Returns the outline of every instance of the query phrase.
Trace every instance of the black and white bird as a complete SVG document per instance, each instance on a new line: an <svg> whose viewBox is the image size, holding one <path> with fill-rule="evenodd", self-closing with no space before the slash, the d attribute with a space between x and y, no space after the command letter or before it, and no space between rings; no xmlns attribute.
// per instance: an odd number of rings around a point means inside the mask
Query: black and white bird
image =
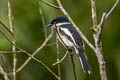
<svg viewBox="0 0 120 80"><path fill-rule="evenodd" d="M83 69L85 71L83 72L88 72L90 75L91 72L90 67L88 63L87 57L86 57L85 53L84 49L85 51L84 44L83 40L80 35L70 22L66 17L60 16L58 17L57 17L51 21L51 23L47 26L50 27L54 27L56 31L58 40L64 45L66 49L67 49L71 52L73 48L75 51L79 56L80 61Z"/></svg>

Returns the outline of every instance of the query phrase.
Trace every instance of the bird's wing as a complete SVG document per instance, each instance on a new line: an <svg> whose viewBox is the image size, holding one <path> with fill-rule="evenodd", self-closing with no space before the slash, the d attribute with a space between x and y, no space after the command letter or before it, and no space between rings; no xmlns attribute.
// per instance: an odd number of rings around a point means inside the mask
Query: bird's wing
<svg viewBox="0 0 120 80"><path fill-rule="evenodd" d="M61 29L60 27L61 31L63 31L63 34L67 36L69 36L69 38L74 44L77 48L82 48L80 49L84 48L84 44L82 39L80 35L77 31L72 25L73 24L68 24L64 25L61 25Z"/></svg>

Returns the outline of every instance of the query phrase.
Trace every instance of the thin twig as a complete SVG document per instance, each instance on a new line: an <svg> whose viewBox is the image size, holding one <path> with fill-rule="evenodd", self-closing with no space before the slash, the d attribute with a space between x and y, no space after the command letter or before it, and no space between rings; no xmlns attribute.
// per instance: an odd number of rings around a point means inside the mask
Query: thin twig
<svg viewBox="0 0 120 80"><path fill-rule="evenodd" d="M2 66L0 64L0 72L4 77L5 80L9 80L7 73L3 70Z"/></svg>
<svg viewBox="0 0 120 80"><path fill-rule="evenodd" d="M110 9L106 15L105 20L107 19L116 7L120 1L120 0L116 0L115 4L113 5L111 9Z"/></svg>
<svg viewBox="0 0 120 80"><path fill-rule="evenodd" d="M120 0L116 0L116 1L110 10L106 13L103 12L103 13L100 23L97 25L100 30L99 31L99 35L100 33L98 40L99 38L99 43L100 41L101 35L103 27L103 26L105 22L109 17L114 10L117 6L119 4Z"/></svg>
<svg viewBox="0 0 120 80"><path fill-rule="evenodd" d="M103 13L103 15L99 24L97 27L99 30L97 34L96 35L96 39L95 37L96 41L96 45L95 43L96 47L96 52L98 59L100 70L101 80L107 80L107 76L106 71L105 63L102 50L102 43L100 37L101 39L102 29L103 31L103 26L105 22L114 10L120 1L120 0L116 0L116 1L112 7L108 12L109 13Z"/></svg>
<svg viewBox="0 0 120 80"><path fill-rule="evenodd" d="M32 58L27 62L25 61L21 67L17 69L16 73L17 72L18 72L24 68L31 59L35 60L36 61L45 67L50 73L56 77L56 79L60 80L59 79L59 77L46 65L41 61L37 59L32 55L26 51L22 49L15 44L10 41L2 31L0 31L1 34L13 45L22 52L28 55L30 57L28 58ZM47 41L51 38L53 34L53 29L52 32L48 37L46 41L44 41L44 43L45 45ZM8 75L11 75L13 73L8 73ZM44 47L43 44L42 46ZM41 49L42 49L42 48L41 47Z"/></svg>
<svg viewBox="0 0 120 80"><path fill-rule="evenodd" d="M45 38L45 40L41 46L36 50L35 51L33 54L34 55L31 55L27 52L24 50L20 48L15 44L10 41L2 31L0 31L5 38L13 45L17 47L16 48L20 50L22 52L28 55L29 57L23 64L20 68L18 68L16 72L18 72L24 68L31 59L33 59L40 63L41 64L50 72L59 80L59 78L51 69L46 66L48 65L45 65L42 61L38 60L35 58L33 58L35 54L36 55L44 46L45 48L46 43L50 40L53 35L53 29L51 29L52 32L51 33L48 37L46 40ZM10 74L11 76L11 73Z"/></svg>
<svg viewBox="0 0 120 80"><path fill-rule="evenodd" d="M33 56L26 52L23 53L26 53L29 57L30 58L36 61L46 68L51 74L55 76L57 80L60 80L59 76L58 76L45 64L44 63ZM28 63L24 64L27 65L27 64ZM19 67L20 71L22 68L20 69ZM17 70L17 72L18 72L18 71Z"/></svg>
<svg viewBox="0 0 120 80"><path fill-rule="evenodd" d="M52 42L54 43L49 43L45 45L47 46L51 46L56 44L56 42Z"/></svg>
<svg viewBox="0 0 120 80"><path fill-rule="evenodd" d="M47 37L47 32L45 22L42 9L41 8L39 3L39 13L40 13L43 25L44 35L45 33L45 40Z"/></svg>
<svg viewBox="0 0 120 80"><path fill-rule="evenodd" d="M12 1L8 0L8 14L10 27L10 31L13 33L12 36L12 42L15 44L16 41L15 40L14 30L13 19L13 15L11 6L11 2ZM16 80L16 70L17 60L17 56L15 52L16 51L16 47L13 45L12 44L13 57L13 80Z"/></svg>
<svg viewBox="0 0 120 80"><path fill-rule="evenodd" d="M59 43L57 37L56 38L56 45L57 57L57 61L59 61L60 52L59 51ZM61 69L60 64L57 65L58 69L58 75L60 79L61 80Z"/></svg>
<svg viewBox="0 0 120 80"><path fill-rule="evenodd" d="M12 36L13 34L7 26L0 20L0 23Z"/></svg>
<svg viewBox="0 0 120 80"><path fill-rule="evenodd" d="M51 74L55 76L57 80L60 80L58 76L45 64L41 61L36 58L32 55L25 51L24 51L20 48L18 49L23 51L22 52L28 55L29 57L30 58L36 61L46 68ZM24 66L19 68L17 71L18 73L21 69L22 71L22 68L26 66L28 63L24 63Z"/></svg>
<svg viewBox="0 0 120 80"><path fill-rule="evenodd" d="M105 21L106 13L103 13L102 18L101 16L101 20L99 24L99 25L96 26L103 26L103 25Z"/></svg>
<svg viewBox="0 0 120 80"><path fill-rule="evenodd" d="M61 63L66 57L68 53L68 49L65 54L62 58L63 59L61 59L53 64L53 66L54 66Z"/></svg>
<svg viewBox="0 0 120 80"><path fill-rule="evenodd" d="M95 50L95 48L93 44L88 40L77 26L73 21L67 12L62 5L60 1L61 0L56 0L60 8L60 9L63 13L69 20L73 25L79 33L83 39L88 45L92 50Z"/></svg>
<svg viewBox="0 0 120 80"><path fill-rule="evenodd" d="M41 2L49 6L54 8L59 9L59 7L49 3L44 0L38 0Z"/></svg>
<svg viewBox="0 0 120 80"><path fill-rule="evenodd" d="M94 23L97 22L96 11L95 0L91 0L91 7L92 17L93 25L93 29L96 30L94 34L93 32L93 36L95 43L95 47L96 47L95 51L94 51L98 60L100 72L101 80L107 80L106 70L104 56L103 58L102 46L102 42L100 38L101 32L102 32L102 28L101 25L103 25L104 19L106 18L104 18L106 14L103 14L103 17L101 19L100 25L98 26L99 25Z"/></svg>
<svg viewBox="0 0 120 80"><path fill-rule="evenodd" d="M93 26L92 30L95 32L97 32L97 19L96 8L95 1L93 0L91 0L91 10L92 14ZM93 35L94 37L94 34Z"/></svg>
<svg viewBox="0 0 120 80"><path fill-rule="evenodd" d="M99 28L98 34L99 34L97 38L98 39L97 42L98 43L102 42L101 41L101 37L103 29L103 27L105 20L106 13L102 13L104 14L102 15L100 23L97 25L98 30Z"/></svg>
<svg viewBox="0 0 120 80"><path fill-rule="evenodd" d="M4 54L1 53L0 56L0 65L3 70L6 74L7 76L7 73L11 73L13 69L12 69L11 65L10 65L8 60L7 59ZM13 75L8 75L8 79L11 80L13 80ZM6 79L5 78L5 80L6 80Z"/></svg>
<svg viewBox="0 0 120 80"><path fill-rule="evenodd" d="M46 43L50 40L53 35L53 29L50 35L49 35L47 39L45 39L45 40L40 47L35 50L32 55L33 56L35 56L41 49L45 47ZM23 68L25 67L27 63L31 60L31 57L29 57L22 65L21 67L17 69L17 73L18 72Z"/></svg>
<svg viewBox="0 0 120 80"><path fill-rule="evenodd" d="M77 80L77 77L75 69L75 65L73 55L74 54L70 54L71 60L73 71L74 77L75 79L73 80Z"/></svg>
<svg viewBox="0 0 120 80"><path fill-rule="evenodd" d="M1 55L2 53L5 54L9 53L13 53L13 51L1 51L0 52ZM16 53L21 53L21 51L14 51Z"/></svg>
<svg viewBox="0 0 120 80"><path fill-rule="evenodd" d="M102 47L101 35L103 30L103 26L105 22L105 21L110 15L116 7L120 0L116 0L115 4L113 6L108 12L109 13L103 13L101 20L99 24L96 23L97 21L96 11L95 0L91 0L91 7L92 15L93 25L93 29L96 30L94 34L93 32L93 36L95 43L96 48L94 52L95 52L98 60L100 71L101 80L107 80L107 76L106 72L105 61L103 56Z"/></svg>

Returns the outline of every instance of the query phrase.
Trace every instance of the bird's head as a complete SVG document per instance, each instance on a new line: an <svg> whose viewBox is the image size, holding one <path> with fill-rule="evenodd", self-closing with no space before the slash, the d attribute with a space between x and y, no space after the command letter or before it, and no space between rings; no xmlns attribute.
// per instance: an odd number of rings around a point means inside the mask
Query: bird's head
<svg viewBox="0 0 120 80"><path fill-rule="evenodd" d="M48 24L48 27L58 27L63 24L68 23L70 23L68 19L67 18L63 16L60 16L55 18L50 22L52 23Z"/></svg>

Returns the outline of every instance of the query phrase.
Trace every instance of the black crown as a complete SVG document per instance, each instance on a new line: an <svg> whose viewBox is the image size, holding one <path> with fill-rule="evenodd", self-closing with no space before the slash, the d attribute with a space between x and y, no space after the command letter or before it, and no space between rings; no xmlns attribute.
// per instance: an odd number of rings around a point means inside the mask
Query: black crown
<svg viewBox="0 0 120 80"><path fill-rule="evenodd" d="M51 21L51 24L57 23L68 22L70 21L65 17L63 16L59 16L55 18Z"/></svg>

